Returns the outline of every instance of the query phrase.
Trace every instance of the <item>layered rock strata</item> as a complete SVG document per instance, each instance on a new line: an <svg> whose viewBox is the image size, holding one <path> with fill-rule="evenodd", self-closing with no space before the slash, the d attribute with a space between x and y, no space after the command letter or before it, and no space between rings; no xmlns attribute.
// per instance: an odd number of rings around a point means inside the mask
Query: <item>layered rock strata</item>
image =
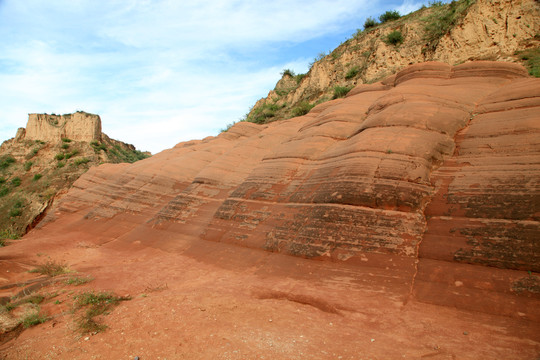
<svg viewBox="0 0 540 360"><path fill-rule="evenodd" d="M103 165L84 174L41 225L46 234L49 222L70 218L69 232L85 228L106 242L152 246L169 251L188 251L195 247L204 252L203 242L209 241L315 259L328 259L374 270L363 280L366 287L384 286L397 289L401 302L410 299L525 318L539 322L538 261L540 235L538 161L540 157L539 80L529 78L524 68L514 64L489 62L466 63L455 67L433 62L414 65L377 84L357 86L346 98L323 103L304 116L267 125L240 123L217 137L180 144L149 159L130 165Z"/></svg>

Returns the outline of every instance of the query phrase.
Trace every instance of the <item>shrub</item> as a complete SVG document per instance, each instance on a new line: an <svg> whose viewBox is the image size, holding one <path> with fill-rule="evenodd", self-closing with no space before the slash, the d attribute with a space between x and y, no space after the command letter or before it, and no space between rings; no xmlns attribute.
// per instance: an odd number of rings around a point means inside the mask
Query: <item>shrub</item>
<svg viewBox="0 0 540 360"><path fill-rule="evenodd" d="M397 30L395 30L390 33L387 36L384 41L386 42L384 43L390 44L395 46L402 43L403 41L403 37L401 32Z"/></svg>
<svg viewBox="0 0 540 360"><path fill-rule="evenodd" d="M369 17L365 20L364 25L364 30L366 30L374 27L378 25L378 23L374 18L370 17Z"/></svg>
<svg viewBox="0 0 540 360"><path fill-rule="evenodd" d="M335 86L334 89L333 99L341 98L346 96L348 92L353 88L351 87Z"/></svg>
<svg viewBox="0 0 540 360"><path fill-rule="evenodd" d="M349 80L357 76L359 72L359 68L355 66L354 68L349 69L345 76L345 79Z"/></svg>
<svg viewBox="0 0 540 360"><path fill-rule="evenodd" d="M9 229L5 229L7 230L0 231L0 247L2 247L6 246L6 241L4 241L8 239L13 240L19 239L19 236L11 230Z"/></svg>
<svg viewBox="0 0 540 360"><path fill-rule="evenodd" d="M66 143L70 143L72 140L68 138L62 138L62 142Z"/></svg>
<svg viewBox="0 0 540 360"><path fill-rule="evenodd" d="M274 117L276 115L276 111L280 109L277 104L263 104L253 110L251 116L248 117L248 121L259 124L263 124L267 122L267 119Z"/></svg>
<svg viewBox="0 0 540 360"><path fill-rule="evenodd" d="M70 272L70 271L66 264L54 262L49 260L46 263L39 265L35 268L29 271L31 273L37 273L51 277L53 277Z"/></svg>
<svg viewBox="0 0 540 360"><path fill-rule="evenodd" d="M0 158L0 169L2 169L2 170L7 168L12 164L16 162L15 158L9 155L8 155Z"/></svg>
<svg viewBox="0 0 540 360"><path fill-rule="evenodd" d="M55 159L59 161L64 159L65 158L65 154L61 153L59 153L55 155Z"/></svg>
<svg viewBox="0 0 540 360"><path fill-rule="evenodd" d="M21 185L22 181L19 177L16 177L11 180L11 184L13 187L17 187Z"/></svg>
<svg viewBox="0 0 540 360"><path fill-rule="evenodd" d="M77 159L74 162L75 165L78 166L82 164L85 164L91 161L91 160L85 157Z"/></svg>
<svg viewBox="0 0 540 360"><path fill-rule="evenodd" d="M3 184L7 181L5 177L0 177L0 184Z"/></svg>
<svg viewBox="0 0 540 360"><path fill-rule="evenodd" d="M0 187L0 197L3 197L7 195L10 191L11 190L7 187L4 186Z"/></svg>
<svg viewBox="0 0 540 360"><path fill-rule="evenodd" d="M42 178L43 175L39 173L37 174L35 174L32 180L35 181L37 181Z"/></svg>
<svg viewBox="0 0 540 360"><path fill-rule="evenodd" d="M90 143L96 153L97 153L101 150L107 152L107 148L106 148L105 144L100 143L96 141L93 141Z"/></svg>
<svg viewBox="0 0 540 360"><path fill-rule="evenodd" d="M294 77L295 75L294 71L293 71L289 69L284 69L281 73L282 76L287 76Z"/></svg>
<svg viewBox="0 0 540 360"><path fill-rule="evenodd" d="M22 209L18 208L12 208L9 213L9 216L12 217L17 217L22 215Z"/></svg>
<svg viewBox="0 0 540 360"><path fill-rule="evenodd" d="M292 109L292 116L295 117L301 116L306 114L315 106L305 101L303 103L302 101L299 105Z"/></svg>
<svg viewBox="0 0 540 360"><path fill-rule="evenodd" d="M70 145L67 143L63 143L61 147L64 149L68 149Z"/></svg>
<svg viewBox="0 0 540 360"><path fill-rule="evenodd" d="M379 17L380 22L383 23L390 21L396 20L400 18L401 16L398 11L394 10L392 11L387 11L381 15Z"/></svg>
<svg viewBox="0 0 540 360"><path fill-rule="evenodd" d="M48 317L39 313L39 311L38 311L26 315L22 320L22 324L24 328L28 328L46 322L48 319Z"/></svg>
<svg viewBox="0 0 540 360"><path fill-rule="evenodd" d="M31 168L33 164L33 162L29 161L25 163L24 166L25 171L29 171Z"/></svg>
<svg viewBox="0 0 540 360"><path fill-rule="evenodd" d="M93 278L89 277L70 277L63 282L68 285L74 285L76 286L84 284L89 282L93 280Z"/></svg>
<svg viewBox="0 0 540 360"><path fill-rule="evenodd" d="M79 152L78 150L74 150L69 153L66 153L65 155L65 159L69 159L74 156L76 156Z"/></svg>
<svg viewBox="0 0 540 360"><path fill-rule="evenodd" d="M306 75L307 74L297 74L295 77L295 79L298 85L300 84L302 80Z"/></svg>
<svg viewBox="0 0 540 360"><path fill-rule="evenodd" d="M427 50L433 51L436 47L440 39L465 16L469 7L477 1L475 0L460 0L458 1L453 1L448 4L444 4L440 1L435 1L431 3L432 7L432 13L423 19L421 19L425 22L424 31L424 39L427 44Z"/></svg>
<svg viewBox="0 0 540 360"><path fill-rule="evenodd" d="M109 159L113 162L117 163L122 162L132 163L150 157L148 154L137 150L132 150L124 149L118 145L114 145L114 147L109 150Z"/></svg>
<svg viewBox="0 0 540 360"><path fill-rule="evenodd" d="M526 61L526 66L528 70L530 75L536 77L540 77L540 48L536 48L534 49L527 50L519 53L521 60Z"/></svg>
<svg viewBox="0 0 540 360"><path fill-rule="evenodd" d="M97 323L94 318L107 312L113 307L117 305L122 301L130 300L130 297L119 297L107 292L96 293L94 292L86 292L75 296L75 309L85 308L86 310L79 320L77 322L77 327L81 333L100 332L106 329L106 325Z"/></svg>
<svg viewBox="0 0 540 360"><path fill-rule="evenodd" d="M30 153L25 157L28 159L29 159L35 156L39 152L40 148L38 147L34 148L33 148Z"/></svg>
<svg viewBox="0 0 540 360"><path fill-rule="evenodd" d="M57 168L63 168L65 166L66 162L62 161L59 161L57 164Z"/></svg>

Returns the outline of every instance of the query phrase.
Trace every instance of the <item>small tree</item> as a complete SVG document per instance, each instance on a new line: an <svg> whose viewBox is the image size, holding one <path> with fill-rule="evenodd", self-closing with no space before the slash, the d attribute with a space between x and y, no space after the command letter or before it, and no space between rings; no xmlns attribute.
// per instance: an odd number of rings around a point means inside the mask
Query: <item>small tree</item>
<svg viewBox="0 0 540 360"><path fill-rule="evenodd" d="M364 26L364 30L375 27L379 23L376 20L371 17L368 17L365 21Z"/></svg>
<svg viewBox="0 0 540 360"><path fill-rule="evenodd" d="M387 11L378 17L381 23L385 23L385 22L399 19L401 16L398 11L395 10L391 11Z"/></svg>
<svg viewBox="0 0 540 360"><path fill-rule="evenodd" d="M387 36L385 40L385 43L390 44L395 46L399 44L403 43L403 37L401 32L396 30L395 30L390 33Z"/></svg>

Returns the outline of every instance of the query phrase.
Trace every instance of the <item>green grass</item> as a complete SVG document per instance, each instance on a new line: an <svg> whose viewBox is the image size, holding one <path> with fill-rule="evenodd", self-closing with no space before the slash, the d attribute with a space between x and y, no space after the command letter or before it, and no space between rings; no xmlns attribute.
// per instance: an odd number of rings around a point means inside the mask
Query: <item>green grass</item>
<svg viewBox="0 0 540 360"><path fill-rule="evenodd" d="M70 143L72 140L68 138L62 138L62 142L66 143Z"/></svg>
<svg viewBox="0 0 540 360"><path fill-rule="evenodd" d="M269 122L269 119L275 117L276 113L279 109L279 106L276 104L264 104L252 110L248 117L247 121L259 124L263 124Z"/></svg>
<svg viewBox="0 0 540 360"><path fill-rule="evenodd" d="M55 159L59 161L63 160L65 158L65 154L63 153L58 153L55 155Z"/></svg>
<svg viewBox="0 0 540 360"><path fill-rule="evenodd" d="M25 171L29 171L31 168L33 164L33 162L29 161L27 161L24 165L24 167Z"/></svg>
<svg viewBox="0 0 540 360"><path fill-rule="evenodd" d="M95 292L86 292L75 296L75 310L84 309L82 316L77 321L77 327L81 333L95 333L103 331L107 328L106 325L97 322L94 318L100 315L106 314L114 307L122 301L126 301L132 299L129 297L119 297L107 292Z"/></svg>
<svg viewBox="0 0 540 360"><path fill-rule="evenodd" d="M41 324L47 321L49 318L38 311L27 314L24 318L23 318L21 322L24 328L29 328L36 325Z"/></svg>
<svg viewBox="0 0 540 360"><path fill-rule="evenodd" d="M9 216L12 217L18 217L22 215L22 209L18 208L12 208L9 212Z"/></svg>
<svg viewBox="0 0 540 360"><path fill-rule="evenodd" d="M356 66L348 70L348 71L345 76L345 79L349 80L357 76L359 72L359 68Z"/></svg>
<svg viewBox="0 0 540 360"><path fill-rule="evenodd" d="M302 102L292 109L291 113L293 117L296 117L305 115L316 105L313 105L306 101Z"/></svg>
<svg viewBox="0 0 540 360"><path fill-rule="evenodd" d="M68 285L73 285L78 286L92 281L94 279L90 277L70 277L63 282Z"/></svg>
<svg viewBox="0 0 540 360"><path fill-rule="evenodd" d="M339 86L335 86L334 89L333 99L341 98L346 96L348 92L353 88L351 87Z"/></svg>
<svg viewBox="0 0 540 360"><path fill-rule="evenodd" d="M16 162L15 158L9 155L4 156L0 157L0 169L6 169L12 164Z"/></svg>
<svg viewBox="0 0 540 360"><path fill-rule="evenodd" d="M21 185L22 181L19 177L16 177L11 180L11 184L13 187L17 187Z"/></svg>
<svg viewBox="0 0 540 360"><path fill-rule="evenodd" d="M1 306L2 311L4 311L8 312L24 304L31 304L38 305L42 303L45 299L45 296L44 296L40 294L34 294L36 295L27 296L17 301L11 302L11 301Z"/></svg>
<svg viewBox="0 0 540 360"><path fill-rule="evenodd" d="M70 145L67 143L63 143L61 147L63 148L61 149L68 149Z"/></svg>
<svg viewBox="0 0 540 360"><path fill-rule="evenodd" d="M424 23L424 39L426 42L426 49L432 52L436 48L441 38L445 35L456 25L461 21L466 14L469 7L474 4L477 0L459 0L457 1L453 1L447 4L445 4L439 1L431 3L431 13L423 19Z"/></svg>
<svg viewBox="0 0 540 360"><path fill-rule="evenodd" d="M65 159L70 159L70 158L79 154L79 151L78 150L74 150L70 152L65 154Z"/></svg>
<svg viewBox="0 0 540 360"><path fill-rule="evenodd" d="M32 180L35 181L37 181L42 178L43 175L39 173L37 174L35 174Z"/></svg>
<svg viewBox="0 0 540 360"><path fill-rule="evenodd" d="M31 273L37 273L51 277L54 277L62 274L69 273L70 271L66 264L62 263L58 263L50 260L45 263L37 266L37 267L29 271Z"/></svg>
<svg viewBox="0 0 540 360"><path fill-rule="evenodd" d="M296 74L298 75L294 75L296 76L294 77L297 83L298 86L300 84L302 80L307 74Z"/></svg>
<svg viewBox="0 0 540 360"><path fill-rule="evenodd" d="M401 32L397 30L395 30L388 34L384 40L385 43L396 46L402 43L403 43L404 40Z"/></svg>
<svg viewBox="0 0 540 360"><path fill-rule="evenodd" d="M63 168L66 164L67 163L63 161L59 161L57 164L57 168Z"/></svg>
<svg viewBox="0 0 540 360"><path fill-rule="evenodd" d="M3 197L7 195L8 193L9 195L10 189L8 188L9 187L4 186L0 187L0 197Z"/></svg>
<svg viewBox="0 0 540 360"><path fill-rule="evenodd" d="M100 143L97 141L92 141L90 144L93 148L96 153L100 153L98 152L102 150L106 152L108 151L108 150L105 144Z"/></svg>
<svg viewBox="0 0 540 360"><path fill-rule="evenodd" d="M528 70L530 75L537 78L540 77L540 47L531 49L519 52L518 55L521 60L525 61L525 65Z"/></svg>
<svg viewBox="0 0 540 360"><path fill-rule="evenodd" d="M13 206L9 213L10 217L17 217L22 215L22 209L24 206L24 204L22 200L18 199L19 200L16 200Z"/></svg>
<svg viewBox="0 0 540 360"><path fill-rule="evenodd" d="M114 145L108 152L110 160L115 163L132 163L150 157L150 155L137 150L125 149L118 145Z"/></svg>
<svg viewBox="0 0 540 360"><path fill-rule="evenodd" d="M19 239L19 235L18 235L10 229L6 229L1 231L0 232L0 239L3 240L9 239L11 240L15 240Z"/></svg>
<svg viewBox="0 0 540 360"><path fill-rule="evenodd" d="M78 166L84 164L86 164L91 161L91 160L85 157L77 159L74 162L75 165Z"/></svg>

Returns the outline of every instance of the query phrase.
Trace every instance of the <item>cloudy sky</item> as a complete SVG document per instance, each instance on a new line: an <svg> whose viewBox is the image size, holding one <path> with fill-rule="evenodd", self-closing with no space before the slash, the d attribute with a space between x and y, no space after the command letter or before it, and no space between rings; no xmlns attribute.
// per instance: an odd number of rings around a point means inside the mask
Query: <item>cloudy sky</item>
<svg viewBox="0 0 540 360"><path fill-rule="evenodd" d="M0 142L13 137L17 128L26 126L28 113L70 113L80 110L101 115L103 132L113 138L133 144L139 149L155 153L173 146L179 142L218 134L221 129L242 117L259 98L265 97L279 79L281 70L289 68L298 73L306 73L309 64L318 53L331 51L361 27L368 16L376 17L387 10L399 10L401 15L417 9L428 0L285 0L264 1L246 0L48 0L0 0Z"/></svg>

